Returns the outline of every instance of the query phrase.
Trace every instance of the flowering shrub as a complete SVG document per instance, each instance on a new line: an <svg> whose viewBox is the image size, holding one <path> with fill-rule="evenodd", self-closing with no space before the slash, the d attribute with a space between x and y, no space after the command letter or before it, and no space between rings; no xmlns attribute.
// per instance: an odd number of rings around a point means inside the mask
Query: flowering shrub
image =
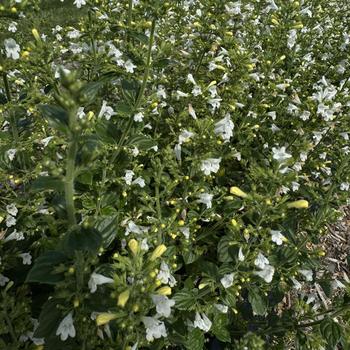
<svg viewBox="0 0 350 350"><path fill-rule="evenodd" d="M324 248L319 244L327 225L340 217L339 207L349 199L350 174L349 71L350 21L347 0L290 1L274 0L235 1L197 0L165 1L77 0L60 4L76 15L71 24L51 26L40 13L40 2L15 0L1 5L1 84L0 181L1 201L0 222L0 292L0 349L243 349L350 349L349 301L350 281L336 279L323 267Z"/></svg>

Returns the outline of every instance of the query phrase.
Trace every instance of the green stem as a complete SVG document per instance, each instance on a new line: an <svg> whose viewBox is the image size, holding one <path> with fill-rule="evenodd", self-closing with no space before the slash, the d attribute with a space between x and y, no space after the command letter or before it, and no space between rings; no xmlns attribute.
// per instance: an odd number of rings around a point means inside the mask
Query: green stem
<svg viewBox="0 0 350 350"><path fill-rule="evenodd" d="M151 61L151 55L154 38L155 29L156 21L157 20L153 19L152 24L149 42L147 56L146 67L144 72L142 84L136 101L131 115L127 125L126 129L122 135L118 143L118 147L112 157L112 163L115 161L120 152L122 146L131 129L133 121L133 113L138 110L142 102L142 100L145 90L149 76Z"/></svg>
<svg viewBox="0 0 350 350"><path fill-rule="evenodd" d="M7 73L5 72L3 72L2 75L3 75L3 79L4 83L5 91L8 103L9 102L11 101L11 95L10 91L9 82L7 77Z"/></svg>
<svg viewBox="0 0 350 350"><path fill-rule="evenodd" d="M70 136L70 140L68 145L66 166L65 185L65 194L66 208L68 219L69 226L73 226L76 225L75 211L74 198L74 188L75 166L75 162L78 146L76 139L76 135L72 132ZM76 112L71 110L69 117L69 126L71 131L74 130L76 118Z"/></svg>
<svg viewBox="0 0 350 350"><path fill-rule="evenodd" d="M133 4L133 0L129 0L128 5L128 11L127 24L130 29L130 27L132 19L132 14Z"/></svg>
<svg viewBox="0 0 350 350"><path fill-rule="evenodd" d="M6 310L5 309L4 318L8 326L9 332L13 340L14 344L14 345L18 345L18 340L15 333L12 323L6 312Z"/></svg>

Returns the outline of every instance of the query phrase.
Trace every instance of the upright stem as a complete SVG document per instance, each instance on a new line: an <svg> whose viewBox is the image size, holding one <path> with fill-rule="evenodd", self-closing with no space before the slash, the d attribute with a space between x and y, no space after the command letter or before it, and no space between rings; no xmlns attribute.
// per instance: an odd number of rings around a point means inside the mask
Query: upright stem
<svg viewBox="0 0 350 350"><path fill-rule="evenodd" d="M4 83L5 91L8 102L12 101L11 100L11 96L9 84L7 76L7 73L5 72L2 73Z"/></svg>
<svg viewBox="0 0 350 350"><path fill-rule="evenodd" d="M7 74L8 73L4 72L2 74L5 90L6 97L8 102L11 102L12 99L11 94L10 87L8 79ZM12 133L13 138L16 143L18 139L18 135L17 122L15 116L11 113L11 118L10 122Z"/></svg>
<svg viewBox="0 0 350 350"><path fill-rule="evenodd" d="M150 37L147 54L146 67L144 72L142 84L136 101L132 113L137 110L141 105L143 97L149 76L150 69L151 63L151 56L152 48L154 40L154 37L156 22L154 18L152 22ZM133 117L131 114L126 129L122 135L118 143L118 147L112 157L112 164L119 154L122 145L127 136L130 131L133 121Z"/></svg>
<svg viewBox="0 0 350 350"><path fill-rule="evenodd" d="M132 14L133 4L133 0L129 0L128 5L128 11L127 24L129 28L132 20Z"/></svg>
<svg viewBox="0 0 350 350"><path fill-rule="evenodd" d="M76 225L75 211L74 198L74 188L75 166L75 162L78 146L76 139L76 134L72 133L69 141L67 153L66 169L65 182L65 194L66 208L68 219L69 226L73 226ZM76 118L75 111L71 111L69 119L70 118L69 122L70 130L74 130Z"/></svg>

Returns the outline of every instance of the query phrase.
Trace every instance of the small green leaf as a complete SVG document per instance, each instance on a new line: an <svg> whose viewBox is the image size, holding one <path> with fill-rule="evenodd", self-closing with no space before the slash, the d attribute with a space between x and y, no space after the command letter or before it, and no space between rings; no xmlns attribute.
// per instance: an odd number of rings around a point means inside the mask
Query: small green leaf
<svg viewBox="0 0 350 350"><path fill-rule="evenodd" d="M230 237L224 236L220 241L218 245L217 252L218 250L218 258L220 262L232 262L233 260L229 252L231 245L232 240Z"/></svg>
<svg viewBox="0 0 350 350"><path fill-rule="evenodd" d="M196 301L196 295L193 291L189 290L183 290L176 293L173 298L175 301L175 307L180 310L189 310L194 309Z"/></svg>
<svg viewBox="0 0 350 350"><path fill-rule="evenodd" d="M156 146L156 142L150 137L143 135L135 135L128 140L125 145L134 146L135 146L140 150L147 150L155 146Z"/></svg>
<svg viewBox="0 0 350 350"><path fill-rule="evenodd" d="M68 133L69 129L68 127L69 123L69 117L67 112L62 108L58 106L44 105L43 105L39 107L44 117L48 120L50 125L57 130L58 130L66 134Z"/></svg>
<svg viewBox="0 0 350 350"><path fill-rule="evenodd" d="M64 278L63 274L59 274L54 272L54 268L59 264L65 262L67 259L66 255L58 251L48 251L42 255L37 258L33 266L29 272L26 279L27 282L34 282L50 284L55 284L63 280Z"/></svg>
<svg viewBox="0 0 350 350"><path fill-rule="evenodd" d="M203 350L204 348L204 342L205 340L203 332L200 329L196 328L195 328L188 334L187 339L185 345L186 349L191 350Z"/></svg>
<svg viewBox="0 0 350 350"><path fill-rule="evenodd" d="M50 176L41 176L39 177L33 181L31 188L35 191L39 191L52 190L58 192L63 192L64 190L64 184L62 180L58 178Z"/></svg>
<svg viewBox="0 0 350 350"><path fill-rule="evenodd" d="M230 342L231 340L230 333L227 327L229 323L228 317L227 314L225 314L219 313L221 314L216 314L213 321L211 331L218 339L219 340L223 342Z"/></svg>
<svg viewBox="0 0 350 350"><path fill-rule="evenodd" d="M116 215L112 215L114 216L103 217L105 218L99 218L95 226L97 230L101 233L103 240L103 246L106 248L112 243L116 236L118 228L118 220Z"/></svg>
<svg viewBox="0 0 350 350"><path fill-rule="evenodd" d="M76 251L87 251L92 253L96 253L102 244L102 237L99 231L93 228L83 228L79 226L76 226L68 232L65 236L63 240L63 245L64 249L68 254L72 254Z"/></svg>
<svg viewBox="0 0 350 350"><path fill-rule="evenodd" d="M265 314L267 310L267 300L265 296L261 295L258 288L254 287L249 289L249 294L248 299L252 307L254 313L261 316Z"/></svg>
<svg viewBox="0 0 350 350"><path fill-rule="evenodd" d="M341 329L340 325L336 322L329 318L325 318L321 323L320 326L320 330L322 335L327 342L330 348L335 348L335 346L339 343L341 336Z"/></svg>

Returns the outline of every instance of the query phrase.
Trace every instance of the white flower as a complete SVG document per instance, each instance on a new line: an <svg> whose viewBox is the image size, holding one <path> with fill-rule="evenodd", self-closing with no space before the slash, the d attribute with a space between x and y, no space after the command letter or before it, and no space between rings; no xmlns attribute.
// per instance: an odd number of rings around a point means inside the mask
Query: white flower
<svg viewBox="0 0 350 350"><path fill-rule="evenodd" d="M104 116L107 119L105 120L110 120L110 118L116 114L113 109L112 107L108 106L106 101L103 100L103 103L101 109L99 113L98 118L100 118Z"/></svg>
<svg viewBox="0 0 350 350"><path fill-rule="evenodd" d="M6 55L7 58L11 58L15 60L19 59L20 55L19 54L20 50L20 46L18 45L14 39L10 38L11 39L6 39L4 42L5 47Z"/></svg>
<svg viewBox="0 0 350 350"><path fill-rule="evenodd" d="M171 313L171 307L175 305L175 301L171 299L169 299L165 296L161 295L152 295L151 297L153 302L156 306L156 310L157 312L160 316L169 317Z"/></svg>
<svg viewBox="0 0 350 350"><path fill-rule="evenodd" d="M192 74L188 74L187 77L187 78L186 82L193 83L191 84L196 85L196 83L194 79Z"/></svg>
<svg viewBox="0 0 350 350"><path fill-rule="evenodd" d="M281 163L285 162L287 160L292 157L292 155L286 152L286 147L282 146L284 147L277 148L273 147L272 149L273 155L273 159L274 159Z"/></svg>
<svg viewBox="0 0 350 350"><path fill-rule="evenodd" d="M312 270L301 269L297 271L302 274L305 278L308 281L312 281L313 279L313 274Z"/></svg>
<svg viewBox="0 0 350 350"><path fill-rule="evenodd" d="M148 232L149 228L147 227L140 226L135 224L134 222L130 220L128 223L125 234L126 236L130 234L131 233L141 234L147 232Z"/></svg>
<svg viewBox="0 0 350 350"><path fill-rule="evenodd" d="M213 208L212 207L212 201L213 195L208 193L202 193L198 195L199 199L197 201L198 203L202 203L206 205L207 209Z"/></svg>
<svg viewBox="0 0 350 350"><path fill-rule="evenodd" d="M163 260L161 263L160 270L157 276L157 279L161 281L164 284L169 284L170 287L174 287L176 284L177 283L175 278L171 275L169 267Z"/></svg>
<svg viewBox="0 0 350 350"><path fill-rule="evenodd" d="M134 121L137 122L142 122L144 118L144 115L140 112L136 114L135 114L133 118Z"/></svg>
<svg viewBox="0 0 350 350"><path fill-rule="evenodd" d="M134 73L134 68L136 68L136 65L133 64L131 60L127 60L124 65L124 69L125 68L127 72L132 73Z"/></svg>
<svg viewBox="0 0 350 350"><path fill-rule="evenodd" d="M25 239L23 233L21 232L17 232L16 228L10 235L6 237L4 241L7 242L9 241L14 240L18 241L23 240Z"/></svg>
<svg viewBox="0 0 350 350"><path fill-rule="evenodd" d="M190 139L194 134L194 133L187 130L183 130L179 136L179 143L180 145L185 142L188 142Z"/></svg>
<svg viewBox="0 0 350 350"><path fill-rule="evenodd" d="M297 39L297 30L293 29L289 31L288 39L287 44L288 48L290 49L294 47Z"/></svg>
<svg viewBox="0 0 350 350"><path fill-rule="evenodd" d="M15 216L17 215L18 211L18 210L15 205L16 204L11 204L6 206L6 210L10 215Z"/></svg>
<svg viewBox="0 0 350 350"><path fill-rule="evenodd" d="M8 31L15 33L17 30L17 22L13 21L9 24L8 29Z"/></svg>
<svg viewBox="0 0 350 350"><path fill-rule="evenodd" d="M145 239L142 239L140 246L140 249L144 251L148 251L149 249L147 238L143 238Z"/></svg>
<svg viewBox="0 0 350 350"><path fill-rule="evenodd" d="M126 170L125 173L124 179L127 185L131 185L134 174L135 175L133 171L131 170Z"/></svg>
<svg viewBox="0 0 350 350"><path fill-rule="evenodd" d="M23 254L19 254L19 255L22 259L23 264L26 265L31 265L32 261L32 257L30 253L21 253Z"/></svg>
<svg viewBox="0 0 350 350"><path fill-rule="evenodd" d="M270 283L272 281L275 270L273 266L269 265L265 265L262 271L258 271L254 273L263 279L264 279L266 283Z"/></svg>
<svg viewBox="0 0 350 350"><path fill-rule="evenodd" d="M302 288L302 284L294 278L292 277L291 279L294 285L294 287L296 290L300 290Z"/></svg>
<svg viewBox="0 0 350 350"><path fill-rule="evenodd" d="M45 148L53 138L53 136L50 136L45 138L41 140L40 139L40 144Z"/></svg>
<svg viewBox="0 0 350 350"><path fill-rule="evenodd" d="M16 225L16 218L12 217L11 215L7 215L6 220L6 226L9 227Z"/></svg>
<svg viewBox="0 0 350 350"><path fill-rule="evenodd" d="M9 278L5 276L0 273L0 285L1 287L5 286L8 281L9 283Z"/></svg>
<svg viewBox="0 0 350 350"><path fill-rule="evenodd" d="M14 157L15 157L17 150L15 149L10 149L6 151L6 154L10 161L13 161Z"/></svg>
<svg viewBox="0 0 350 350"><path fill-rule="evenodd" d="M86 115L85 110L84 112L84 107L79 107L77 111L77 116L79 119L83 119Z"/></svg>
<svg viewBox="0 0 350 350"><path fill-rule="evenodd" d="M224 275L224 277L220 279L221 284L222 284L225 289L231 287L233 285L234 277L234 273L230 273L232 274L228 274Z"/></svg>
<svg viewBox="0 0 350 350"><path fill-rule="evenodd" d="M201 165L201 169L204 173L206 175L210 175L212 172L215 173L219 170L220 166L221 158L210 158L203 161L202 161Z"/></svg>
<svg viewBox="0 0 350 350"><path fill-rule="evenodd" d="M219 311L222 313L225 313L225 315L228 311L228 306L220 304L214 304L214 307Z"/></svg>
<svg viewBox="0 0 350 350"><path fill-rule="evenodd" d="M203 330L204 332L208 332L210 329L212 325L212 323L209 319L204 313L200 314L201 313L196 312L194 324L194 327Z"/></svg>
<svg viewBox="0 0 350 350"><path fill-rule="evenodd" d="M265 266L269 264L269 260L262 254L260 252L254 262L255 266L259 267L260 269L264 269Z"/></svg>
<svg viewBox="0 0 350 350"><path fill-rule="evenodd" d="M145 187L145 182L143 178L141 177L139 177L137 178L131 183L139 185L141 188Z"/></svg>
<svg viewBox="0 0 350 350"><path fill-rule="evenodd" d="M84 0L75 0L73 4L76 5L77 8L81 8L81 6L86 5L86 1Z"/></svg>
<svg viewBox="0 0 350 350"><path fill-rule="evenodd" d="M244 255L241 246L239 249L238 256L238 260L242 262L243 261L245 260L245 256Z"/></svg>
<svg viewBox="0 0 350 350"><path fill-rule="evenodd" d="M215 124L215 127L214 131L216 135L220 135L225 141L229 141L230 139L233 135L234 124L231 119L229 114L227 114L224 118Z"/></svg>
<svg viewBox="0 0 350 350"><path fill-rule="evenodd" d="M281 234L281 231L273 230L270 231L272 241L278 245L282 245L286 240L286 238L285 236Z"/></svg>
<svg viewBox="0 0 350 350"><path fill-rule="evenodd" d="M341 182L340 189L340 190L344 191L348 191L350 187L350 184L347 182L343 182L342 184Z"/></svg>
<svg viewBox="0 0 350 350"><path fill-rule="evenodd" d="M95 293L98 285L109 284L115 283L113 282L115 281L111 278L104 276L104 275L93 272L89 280L88 285L89 288L91 293Z"/></svg>
<svg viewBox="0 0 350 350"><path fill-rule="evenodd" d="M191 117L195 120L197 119L196 113L192 105L190 103L188 106L188 111Z"/></svg>
<svg viewBox="0 0 350 350"><path fill-rule="evenodd" d="M155 339L158 339L162 337L167 337L167 334L164 322L162 322L157 319L153 317L142 317L142 321L144 324L146 328L146 339L151 342Z"/></svg>
<svg viewBox="0 0 350 350"><path fill-rule="evenodd" d="M56 333L57 336L60 336L61 340L63 341L67 340L68 337L70 337L74 338L76 334L76 331L73 322L72 312L70 312L61 322L58 327Z"/></svg>
<svg viewBox="0 0 350 350"><path fill-rule="evenodd" d="M181 233L185 236L186 239L189 239L190 233L190 229L187 227L182 227L179 229Z"/></svg>

